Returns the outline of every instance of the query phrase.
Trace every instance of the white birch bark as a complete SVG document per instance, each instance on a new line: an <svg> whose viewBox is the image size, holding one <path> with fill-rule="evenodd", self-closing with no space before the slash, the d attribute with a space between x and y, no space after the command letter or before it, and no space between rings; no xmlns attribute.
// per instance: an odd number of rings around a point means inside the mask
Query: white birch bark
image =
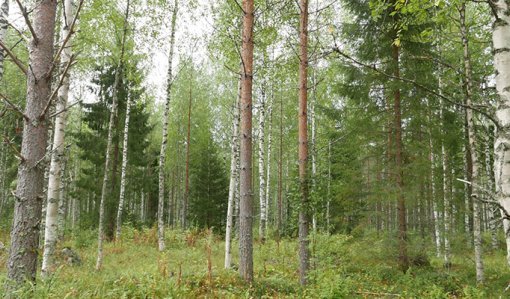
<svg viewBox="0 0 510 299"><path fill-rule="evenodd" d="M65 132L67 120L67 104L69 95L70 75L67 71L62 79L62 85L58 91L56 111L64 111L56 116L53 137L53 143L49 173L46 213L44 240L44 248L41 275L47 278L52 272L54 265L54 252L59 234L58 230L59 226L59 215L60 211L59 206L63 189L62 177L63 175L63 165L65 157ZM68 36L71 22L73 21L73 0L66 0L64 3L64 13L61 38L64 39ZM70 62L72 54L72 49L69 41L62 52L61 67L64 68Z"/></svg>
<svg viewBox="0 0 510 299"><path fill-rule="evenodd" d="M449 268L451 264L450 259L451 248L450 245L450 202L447 190L447 156L444 143L445 142L441 141L442 165L442 173L443 179L442 184L443 192L444 214L444 219L443 217L444 225L444 263L445 267ZM445 124L444 117L444 108L442 98L440 101L440 110L441 132L444 137L444 128ZM440 86L442 85L440 81ZM453 173L453 167L452 170Z"/></svg>
<svg viewBox="0 0 510 299"><path fill-rule="evenodd" d="M496 71L496 88L498 95L496 111L496 118L498 122L499 128L496 134L496 138L494 146L494 171L496 186L496 196L506 211L510 211L510 108L510 5L508 1L502 0L495 0L491 2L496 14L496 20L493 26L493 43L494 63ZM503 220L507 250L507 261L510 266L510 224L508 220Z"/></svg>
<svg viewBox="0 0 510 299"><path fill-rule="evenodd" d="M124 127L123 148L122 155L121 178L120 192L119 199L119 203L117 213L116 225L115 240L119 242L121 235L122 224L122 220L124 205L125 197L126 181L126 177L128 158L128 149L129 129L131 109L131 96L129 93L127 97L126 109L125 122Z"/></svg>
<svg viewBox="0 0 510 299"><path fill-rule="evenodd" d="M96 265L96 270L102 269L103 259L104 224L105 203L107 194L107 189L109 182L109 170L111 161L110 157L112 148L112 144L114 125L115 121L114 121L118 106L118 87L120 83L124 62L124 56L126 39L127 35L130 4L130 0L127 0L126 10L125 12L123 30L121 45L121 50L118 63L115 74L112 98L112 105L109 122L107 144L105 158L105 163L99 211L98 245Z"/></svg>
<svg viewBox="0 0 510 299"><path fill-rule="evenodd" d="M236 193L238 193L238 185L239 187L238 177L239 169L238 171L239 148L239 126L240 120L239 111L240 107L239 105L241 93L241 81L239 81L238 94L234 109L233 126L231 150L231 160L230 179L228 201L226 225L225 246L225 263L224 265L225 269L229 269L231 265L231 244L233 224L233 215Z"/></svg>
<svg viewBox="0 0 510 299"><path fill-rule="evenodd" d="M430 108L428 101L427 105L429 109L428 121L429 121L428 133L429 137L429 151L430 169L431 191L431 196L433 212L434 230L434 238L436 250L436 257L440 258L441 254L441 247L440 224L439 213L437 204L436 195L437 191L435 179L436 178L435 173L435 156L433 143L431 129L431 124L432 124Z"/></svg>
<svg viewBox="0 0 510 299"><path fill-rule="evenodd" d="M265 199L266 213L265 230L267 233L268 229L268 225L269 221L268 221L270 213L270 206L269 202L270 194L270 187L271 161L272 139L272 104L270 101L268 108L269 125L267 134L268 136L267 154L266 179L266 186Z"/></svg>
<svg viewBox="0 0 510 299"><path fill-rule="evenodd" d="M267 218L266 212L265 189L265 172L264 168L265 164L264 162L265 156L264 152L265 136L265 131L266 95L265 84L262 84L262 93L261 100L259 104L258 143L258 152L259 190L260 217L259 226L259 238L263 243L265 240L266 234L265 230Z"/></svg>
<svg viewBox="0 0 510 299"><path fill-rule="evenodd" d="M496 216L497 208L492 205L487 205L488 213L488 221L489 227L491 234L491 245L494 250L498 250L499 243L497 234L498 230L498 226L496 222ZM485 167L487 179L487 189L491 191L491 192L495 192L495 185L493 173L491 165L491 147L490 143L491 139L490 138L486 144L485 151ZM489 135L490 133L490 127L489 129Z"/></svg>
<svg viewBox="0 0 510 299"><path fill-rule="evenodd" d="M476 190L473 187L473 231L475 255L476 279L478 283L483 283L484 279L484 269L482 257L482 246L480 210L480 204L477 200ZM470 107L472 104L472 94L473 88L471 64L467 28L465 22L465 3L462 3L460 10L460 29L462 37L465 80L465 92L466 106ZM477 183L479 179L479 163L476 142L475 126L472 109L466 109L466 115L468 131L468 141L472 162L472 181Z"/></svg>
<svg viewBox="0 0 510 299"><path fill-rule="evenodd" d="M174 52L175 34L176 20L178 8L178 1L175 0L172 14L170 44L168 60L169 65L167 75L167 96L165 106L163 121L162 140L159 161L159 172L158 215L158 247L159 251L163 251L165 248L164 233L164 215L165 185L165 169L166 153L168 138L168 128L170 104L171 92L173 76L173 60Z"/></svg>
<svg viewBox="0 0 510 299"><path fill-rule="evenodd" d="M310 102L311 134L311 151L312 171L311 175L312 185L312 194L317 192L316 187L317 160L316 147L316 120L315 107L317 99L316 90L317 81L316 78L315 69L312 72L312 99ZM317 214L316 210L315 205L311 205L313 206L312 213L312 228L315 233L317 230Z"/></svg>

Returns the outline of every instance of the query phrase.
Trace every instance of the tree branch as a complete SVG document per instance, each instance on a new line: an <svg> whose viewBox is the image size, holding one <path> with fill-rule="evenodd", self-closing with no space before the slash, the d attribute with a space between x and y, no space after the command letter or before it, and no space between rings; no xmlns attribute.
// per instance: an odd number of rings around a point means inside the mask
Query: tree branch
<svg viewBox="0 0 510 299"><path fill-rule="evenodd" d="M25 22L29 29L31 33L35 43L36 45L38 42L39 41L31 22L28 16L28 13L26 7L23 6L20 0L16 0L16 1L23 16L25 20Z"/></svg>
<svg viewBox="0 0 510 299"><path fill-rule="evenodd" d="M23 64L12 52L1 40L0 42L0 46L8 55L13 61L20 69L26 76L27 74L27 68Z"/></svg>
<svg viewBox="0 0 510 299"><path fill-rule="evenodd" d="M497 201L495 196L493 192L482 187L476 184L463 179L457 178L457 181L459 181L469 185L476 189L480 190L483 193L489 196L492 200L485 200L480 198L475 194L472 195L473 198L483 203L491 204L492 205L496 206L503 212L504 216L503 218L507 220L510 220L510 213L503 207L499 201Z"/></svg>
<svg viewBox="0 0 510 299"><path fill-rule="evenodd" d="M334 52L362 67L367 68L376 72L384 76L392 79L397 80L414 85L414 86L438 97L453 105L461 107L465 109L470 109L479 113L483 115L493 122L496 127L500 128L501 126L494 116L471 105L465 105L460 103L432 89L413 80L403 77L398 77L384 72L380 70L374 65L370 65L362 62L352 57L341 50L336 46L331 50Z"/></svg>
<svg viewBox="0 0 510 299"><path fill-rule="evenodd" d="M22 163L26 161L26 160L21 154L17 148L16 148L14 144L8 137L4 135L4 143L8 145L14 153L15 155Z"/></svg>
<svg viewBox="0 0 510 299"><path fill-rule="evenodd" d="M65 48L71 37L74 33L74 28L80 12L83 6L84 0L80 0L78 7L72 22L69 26L68 34L67 34L62 43L62 44L57 51L53 61L52 66L48 72L48 75L52 73L58 64L59 59L62 52Z"/></svg>
<svg viewBox="0 0 510 299"><path fill-rule="evenodd" d="M70 59L68 63L66 65L63 71L59 81L56 87L50 96L43 111L39 117L40 120L43 120L48 111L50 106L51 106L51 103L57 94L61 87L65 78L66 77L69 70L74 61L74 54Z"/></svg>
<svg viewBox="0 0 510 299"><path fill-rule="evenodd" d="M0 98L6 103L15 111L21 115L24 119L28 121L29 120L28 116L24 114L24 113L18 106L13 103L4 95L0 93Z"/></svg>

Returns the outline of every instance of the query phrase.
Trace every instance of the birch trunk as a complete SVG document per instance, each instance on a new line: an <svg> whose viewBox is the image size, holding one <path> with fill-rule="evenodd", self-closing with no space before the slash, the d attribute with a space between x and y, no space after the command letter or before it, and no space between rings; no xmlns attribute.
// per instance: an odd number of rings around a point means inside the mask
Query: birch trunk
<svg viewBox="0 0 510 299"><path fill-rule="evenodd" d="M510 122L510 4L504 0L490 1L496 13L496 20L493 27L493 43L494 63L496 70L496 87L498 95L496 111L496 118L500 127L497 132L494 147L494 173L496 185L496 194L498 199L506 211L510 211L510 128L509 130ZM507 220L503 220L507 250L507 261L510 266L510 222Z"/></svg>
<svg viewBox="0 0 510 299"><path fill-rule="evenodd" d="M62 157L63 159L61 162L62 167L61 168L61 172L60 187L58 204L57 227L57 241L64 241L65 225L65 218L67 209L67 205L66 186L67 186L66 173L67 162L66 153L63 153Z"/></svg>
<svg viewBox="0 0 510 299"><path fill-rule="evenodd" d="M171 94L173 75L173 62L175 39L175 34L176 20L178 8L178 0L175 0L172 15L171 27L170 46L168 60L169 65L167 75L167 95L163 119L162 140L160 152L158 168L159 176L158 187L159 185L158 200L158 247L159 251L163 251L165 248L164 233L164 210L165 188L165 169L166 153L168 138L168 131L169 115Z"/></svg>
<svg viewBox="0 0 510 299"><path fill-rule="evenodd" d="M451 265L450 256L451 251L450 242L450 202L447 190L448 189L447 178L447 154L445 148L444 142L441 140L442 166L442 173L443 179L442 184L443 192L444 214L443 220L444 222L444 266L449 269ZM443 108L444 109L442 98L440 101L440 110L441 132L444 137L444 128L445 124ZM452 171L453 173L453 166Z"/></svg>
<svg viewBox="0 0 510 299"><path fill-rule="evenodd" d="M467 28L465 22L465 3L462 4L459 10L460 16L460 28L462 37L465 80L465 102L468 107L472 106L472 94L473 88L470 55ZM476 275L476 279L478 283L483 283L484 279L484 269L482 257L482 241L481 234L480 205L477 199L477 195L474 189L472 190L473 206L473 231L475 255ZM477 183L479 179L479 163L476 142L475 125L472 110L468 108L466 111L466 118L467 122L469 147L471 155L472 165L472 181Z"/></svg>
<svg viewBox="0 0 510 299"><path fill-rule="evenodd" d="M225 263L224 265L225 269L229 269L231 265L231 245L233 222L233 215L235 200L235 194L238 193L238 179L239 139L239 104L241 93L241 81L239 81L238 94L234 108L233 126L231 150L230 180L229 188L228 203L226 224L225 247Z"/></svg>
<svg viewBox="0 0 510 299"><path fill-rule="evenodd" d="M278 241L281 235L282 229L283 207L283 200L282 196L283 188L283 96L280 101L280 122L279 127L280 125L279 147L278 170L278 182L277 217L277 229Z"/></svg>
<svg viewBox="0 0 510 299"><path fill-rule="evenodd" d="M266 182L265 199L266 213L265 230L266 234L268 230L268 225L269 221L268 221L270 213L270 206L269 202L270 196L270 191L271 161L272 139L272 104L270 103L268 108L269 124L267 135L268 135L267 157L266 168Z"/></svg>
<svg viewBox="0 0 510 299"><path fill-rule="evenodd" d="M24 124L22 139L21 153L22 159L18 168L18 182L16 190L16 197L13 223L11 233L11 244L7 266L9 279L19 286L26 280L35 281L39 240L39 229L41 218L42 199L44 186L44 169L43 162L46 152L48 130L47 125L47 112L46 107L51 94L51 85L53 58L56 5L56 1L48 0L38 0L32 13L34 34L29 44L29 60L30 70L27 74L27 93ZM10 286L7 291L10 293Z"/></svg>
<svg viewBox="0 0 510 299"><path fill-rule="evenodd" d="M429 148L430 154L429 158L430 162L430 171L431 193L431 197L433 210L434 232L434 238L436 249L436 257L440 258L441 254L441 247L440 224L439 214L436 197L437 194L435 170L435 156L433 144L431 128L432 124L432 120L429 103L427 103L429 110L428 120L429 122L428 130L429 140Z"/></svg>
<svg viewBox="0 0 510 299"><path fill-rule="evenodd" d="M253 282L253 238L252 234L253 220L253 214L252 210L253 204L252 171L252 95L253 73L253 58L254 42L253 38L254 16L254 0L243 0L242 4L243 8L242 50L241 52L243 69L242 73L241 120L240 131L241 135L240 154L240 199L239 234L239 255L240 259L239 266L240 275L246 282Z"/></svg>
<svg viewBox="0 0 510 299"><path fill-rule="evenodd" d="M259 233L259 238L262 243L266 242L265 241L265 224L267 220L266 214L265 191L265 172L264 168L265 164L264 162L265 156L264 150L265 142L265 121L266 89L266 84L262 84L262 93L261 100L259 108L259 121L258 128L259 126L258 147L258 158L259 184L259 196L260 210Z"/></svg>
<svg viewBox="0 0 510 299"><path fill-rule="evenodd" d="M313 193L317 192L316 187L316 181L317 165L316 158L317 160L316 149L316 123L315 106L317 98L316 97L316 84L317 86L315 70L313 70L312 81L312 96L313 94L312 100L310 104L311 124L311 146L312 174L312 187ZM313 232L317 232L317 215L315 205L312 211L312 228Z"/></svg>
<svg viewBox="0 0 510 299"><path fill-rule="evenodd" d="M492 127L488 126L488 135L489 137L485 147L485 167L488 185L486 188L492 192L495 192L494 172L492 168L491 149L491 144L493 144L492 131ZM489 213L489 226L491 233L491 244L493 250L497 250L499 246L498 235L498 227L497 223L496 214L498 208L493 205L486 205Z"/></svg>
<svg viewBox="0 0 510 299"><path fill-rule="evenodd" d="M185 185L183 205L182 208L182 228L185 229L187 228L187 221L189 194L189 185L190 185L189 181L190 159L190 149L191 135L190 137L191 129L191 124L192 102L192 81L193 79L191 75L190 81L189 92L188 116L187 132L186 151Z"/></svg>
<svg viewBox="0 0 510 299"><path fill-rule="evenodd" d="M299 271L300 285L307 285L307 277L309 265L309 250L308 246L309 242L308 236L309 232L309 194L307 170L308 160L308 143L307 120L307 104L308 92L307 88L308 60L308 0L300 0L300 24L299 28L300 42L300 51L299 56L300 60L299 73L299 110L298 117L299 123L298 128L299 134L298 156L299 172L300 190L301 204L299 210L299 258L300 262Z"/></svg>
<svg viewBox="0 0 510 299"><path fill-rule="evenodd" d="M131 108L131 96L129 93L127 97L126 110L124 129L123 146L122 154L121 177L120 194L119 198L119 202L117 214L116 225L115 240L119 241L121 236L122 220L124 206L125 196L126 181L126 177L128 158L128 148L129 128Z"/></svg>
<svg viewBox="0 0 510 299"><path fill-rule="evenodd" d="M107 144L105 156L105 163L104 172L99 210L98 244L97 259L95 268L98 270L102 269L103 259L104 223L105 219L105 203L107 194L107 190L109 182L109 171L111 159L112 144L114 125L117 111L118 101L118 88L119 86L124 64L124 56L126 39L128 28L128 21L130 5L130 0L127 0L126 11L125 11L122 37L121 44L121 50L119 59L115 74L112 98L112 105L109 122Z"/></svg>

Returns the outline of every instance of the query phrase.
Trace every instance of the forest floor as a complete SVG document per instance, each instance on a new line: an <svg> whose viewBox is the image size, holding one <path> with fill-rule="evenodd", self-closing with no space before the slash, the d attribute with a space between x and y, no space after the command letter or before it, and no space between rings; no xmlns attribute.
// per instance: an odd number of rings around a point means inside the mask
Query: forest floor
<svg viewBox="0 0 510 299"><path fill-rule="evenodd" d="M83 261L81 266L66 265L62 257L58 257L59 265L53 278L19 291L18 298L262 298L491 298L510 298L510 292L505 292L510 276L503 249L493 252L485 252L486 285L476 287L473 258L470 249L454 249L452 268L444 269L441 259L432 256L431 248L424 248L416 242L409 250L414 264L405 274L398 270L392 248L396 248L391 238L373 235L355 236L313 234L311 246L313 257L308 288L301 288L298 283L297 241L286 238L278 243L271 239L264 244L256 242L254 248L255 282L251 287L239 280L237 270L223 270L224 256L224 244L219 235L213 235L205 231L167 231L166 237L167 249L163 254L157 251L156 229L137 230L125 226L122 241L115 243L106 243L104 265L100 272L94 270L96 254L96 234L92 231L84 231L67 239L62 246L68 246L77 251ZM4 249L0 254L0 287L5 279L5 264L8 254ZM8 233L0 231L0 241L7 245ZM455 239L453 244L463 242ZM237 261L235 254L232 260Z"/></svg>

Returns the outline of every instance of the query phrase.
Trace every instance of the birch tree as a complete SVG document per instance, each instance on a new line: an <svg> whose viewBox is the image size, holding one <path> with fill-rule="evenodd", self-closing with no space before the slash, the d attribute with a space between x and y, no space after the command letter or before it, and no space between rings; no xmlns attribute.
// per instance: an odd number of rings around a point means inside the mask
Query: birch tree
<svg viewBox="0 0 510 299"><path fill-rule="evenodd" d="M467 28L466 23L466 5L464 1L460 7L459 11L460 17L460 27L462 39L463 51L464 73L464 82L465 102L467 107L471 107L473 105L472 101L473 89L471 62ZM472 196L473 200L473 230L475 257L476 273L476 279L478 283L483 283L484 279L484 267L482 257L481 215L480 204L477 199L477 195L474 188ZM478 182L479 178L479 162L476 144L475 121L473 117L473 110L469 108L465 110L466 115L468 135L468 143L470 151L472 164L472 171L471 178L473 182Z"/></svg>
<svg viewBox="0 0 510 299"><path fill-rule="evenodd" d="M233 216L236 193L239 193L238 189L239 185L239 171L238 167L239 153L239 124L240 120L239 115L239 105L241 93L241 81L239 80L238 96L237 97L234 108L233 126L232 130L231 149L231 154L230 177L227 213L225 237L225 263L224 265L225 269L229 269L231 265L231 244L233 224Z"/></svg>
<svg viewBox="0 0 510 299"><path fill-rule="evenodd" d="M67 109L69 93L70 79L70 74L66 71L61 79L62 85L58 92L56 110L63 112L56 116L53 138L53 149L51 153L51 157L47 197L44 244L44 248L41 274L47 278L52 272L55 246L58 238L58 218L59 203L63 189L63 184L61 180L63 175L62 169L65 152L65 132L67 120ZM71 23L73 19L73 0L65 0L63 9L62 30L61 36L62 44L70 32ZM69 41L62 52L61 67L63 70L71 60L72 52L71 44Z"/></svg>
<svg viewBox="0 0 510 299"><path fill-rule="evenodd" d="M496 185L496 196L499 201L506 211L510 211L510 107L510 6L509 2L505 0L491 0L489 2L495 15L495 21L493 27L492 37L493 41L494 64L496 71L496 88L498 96L496 106L496 118L499 126L495 136L494 151L494 173ZM507 218L503 220L507 250L507 261L510 266L510 222Z"/></svg>
<svg viewBox="0 0 510 299"><path fill-rule="evenodd" d="M259 233L259 237L262 243L266 242L265 241L265 230L267 218L266 210L265 191L265 162L264 164L265 157L265 153L264 149L265 145L265 132L266 102L266 85L264 81L261 88L262 88L259 106L259 113L258 134L259 132L258 141L258 158L259 184L259 198L260 210Z"/></svg>
<svg viewBox="0 0 510 299"><path fill-rule="evenodd" d="M169 115L173 74L173 62L175 38L175 34L176 20L178 8L178 0L174 0L174 5L172 15L170 42L170 47L168 57L168 62L169 64L167 74L167 95L165 105L163 120L162 139L158 165L159 179L158 184L159 188L158 199L158 247L159 251L163 251L165 248L164 233L164 213L165 183L165 170L166 152L168 140L168 129Z"/></svg>
<svg viewBox="0 0 510 299"><path fill-rule="evenodd" d="M119 200L118 208L117 213L116 225L115 240L119 241L121 236L122 220L123 211L124 207L125 196L126 182L126 177L128 157L128 145L129 133L130 115L132 102L131 97L128 93L127 98L126 109L124 129L123 144L122 158L121 175L121 180Z"/></svg>
<svg viewBox="0 0 510 299"><path fill-rule="evenodd" d="M115 76L112 94L112 104L108 128L108 134L105 158L104 174L103 178L99 211L98 245L97 254L96 267L95 265L96 270L102 269L103 259L104 223L105 219L105 204L109 182L109 172L111 160L112 142L114 132L115 119L118 107L118 90L124 66L125 47L128 28L128 21L130 9L130 0L127 0L122 34L120 54L115 73Z"/></svg>

